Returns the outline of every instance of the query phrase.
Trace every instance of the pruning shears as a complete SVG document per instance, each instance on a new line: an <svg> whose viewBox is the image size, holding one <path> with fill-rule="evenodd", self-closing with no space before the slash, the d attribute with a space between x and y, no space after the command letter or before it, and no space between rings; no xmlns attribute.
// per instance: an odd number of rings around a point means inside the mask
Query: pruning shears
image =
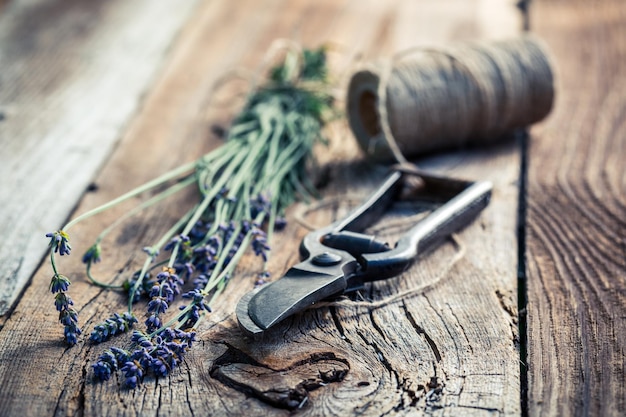
<svg viewBox="0 0 626 417"><path fill-rule="evenodd" d="M405 271L418 256L435 247L443 240L469 223L488 205L491 195L492 183L484 181L471 182L430 175L416 169L400 169L392 170L376 191L346 217L320 229L311 232L305 236L300 245L301 262L289 269L282 278L250 292L242 297L237 306L236 313L240 328L247 335L257 339L285 319L304 310L321 301L331 299L363 288L365 283L393 277ZM399 197L407 182L407 177L416 175L420 180L420 194L449 198L447 202L418 222L399 239L393 248L385 242L361 232L378 220Z"/></svg>

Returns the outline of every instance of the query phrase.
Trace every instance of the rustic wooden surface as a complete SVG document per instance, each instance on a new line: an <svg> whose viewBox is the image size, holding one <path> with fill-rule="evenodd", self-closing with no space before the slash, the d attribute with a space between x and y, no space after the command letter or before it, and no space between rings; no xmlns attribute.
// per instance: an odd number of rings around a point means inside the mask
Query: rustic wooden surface
<svg viewBox="0 0 626 417"><path fill-rule="evenodd" d="M538 1L531 17L531 28L550 44L559 70L560 87L554 114L536 130L529 149L527 238L529 415L591 415L622 416L626 414L626 173L626 4L619 0L590 3L581 1L568 2Z"/></svg>
<svg viewBox="0 0 626 417"><path fill-rule="evenodd" d="M148 379L135 391L120 388L121 380L94 382L91 366L106 346L94 346L83 337L75 348L65 349L48 285L51 272L47 263L2 293L22 293L15 308L4 315L0 336L0 415L372 415L475 415L566 414L570 411L624 411L623 313L624 264L623 249L623 155L618 128L623 126L623 58L623 17L620 21L618 0L608 1L593 14L551 0L533 1L532 21L572 72L563 78L556 115L531 136L526 259L529 283L529 403L524 396L517 319L517 215L523 144L513 140L488 149L440 155L419 161L427 169L469 179L491 179L495 184L493 202L475 223L398 278L368 286L365 299L379 301L410 288L426 286L420 293L373 310L362 306L325 308L308 312L282 324L275 336L254 344L239 333L233 313L235 302L253 286L255 262L248 259L200 332L200 341L170 378ZM24 158L27 165L1 172L16 182L6 189L19 196L7 211L14 219L31 211L36 225L19 231L30 239L20 247L0 246L0 258L33 257L31 268L41 259L46 242L40 235L59 226L67 216L83 212L177 165L192 160L221 142L210 133L211 124L227 122L229 110L208 105L215 80L235 67L255 68L274 39L285 36L311 46L330 41L342 46L332 61L335 69L343 69L356 58L375 59L413 46L470 38L500 38L520 31L522 15L513 2L449 0L441 1L272 0L267 2L214 0L190 2L163 18L170 32L156 37L143 11L181 6L156 6L149 2L107 2L105 15L117 18L93 20L104 2L63 2L76 27L94 26L107 42L85 43L82 56L90 57L100 77L117 70L117 60L101 60L96 49L115 41L115 22L123 21L153 43L149 59L140 59L142 48L129 41L145 76L139 81L131 77L126 87L106 89L112 100L103 106L78 77L59 70L57 77L67 77L67 106L51 111L39 128L56 132L43 148L60 160L72 147L59 138L106 128L106 145L100 134L84 138L78 149L94 155L70 158L59 175L33 182L25 173L44 155L31 138L23 147L6 139L30 130L29 115L35 112L32 95L54 102L55 95L39 86L20 101L9 94L0 105L9 110L0 130L13 119L10 137L2 129L3 162ZM160 234L195 198L191 193L132 222L107 241L103 262L95 271L103 280L119 283L143 261L139 248ZM384 174L384 169L363 162L346 127L335 127L330 149L320 153L327 180L323 195L366 194ZM86 284L79 255L62 260L62 270L73 278L71 291L86 333L111 312L125 309L124 297ZM306 230L292 221L273 243L272 271L276 277L298 259L294 249ZM89 245L99 229L128 209L122 207L71 229L75 254ZM2 6L0 20L16 7L36 13L59 8L60 1L42 1L31 4L14 1ZM22 68L43 67L59 58L42 46L25 55ZM51 22L41 22L51 28L36 38L78 43L80 32L63 31ZM346 201L333 210L317 210L307 220L322 225L349 208ZM595 78L587 78L570 68L598 54ZM106 117L118 93L125 104L111 123ZM36 200L57 189L67 194L51 199L52 209ZM8 37L2 48L20 50L19 37ZM575 33L586 47L576 52L567 36ZM85 107L105 118L91 120L79 112ZM71 174L70 192L61 187L60 179ZM603 119L596 119L599 104L610 109ZM79 200L82 191L92 180L96 185ZM80 121L81 129L70 129L72 117ZM596 282L585 281L588 271L598 276ZM382 232L393 238L395 230L382 226ZM37 203L21 212L25 199ZM44 218L41 205L56 215ZM545 215L544 206L553 206L553 215ZM615 89L602 76L613 76ZM571 126L572 111L581 116ZM88 96L77 102L76 90ZM592 394L596 380L603 390ZM565 148L565 142L574 140L575 148ZM135 18L149 26L134 26ZM563 15L586 19L568 21ZM594 121L583 128L582 120Z"/></svg>
<svg viewBox="0 0 626 417"><path fill-rule="evenodd" d="M0 176L2 183L0 190L0 228L3 232L0 250L0 317L9 310L41 261L41 238L50 226L64 222L120 138L128 122L136 113L145 92L152 83L174 38L193 10L196 0L153 2L149 0L133 1L45 1L0 1Z"/></svg>

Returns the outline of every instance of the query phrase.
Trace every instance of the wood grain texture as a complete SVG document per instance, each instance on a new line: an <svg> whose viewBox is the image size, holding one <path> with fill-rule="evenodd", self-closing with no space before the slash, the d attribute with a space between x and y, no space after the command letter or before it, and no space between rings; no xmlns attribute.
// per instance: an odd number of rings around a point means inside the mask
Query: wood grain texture
<svg viewBox="0 0 626 417"><path fill-rule="evenodd" d="M529 415L559 415L620 416L626 414L626 173L625 168L626 152L626 7L622 1L570 2L544 0L533 3L531 28L546 40L553 53L560 83L554 115L535 132L529 153L527 240Z"/></svg>
<svg viewBox="0 0 626 417"><path fill-rule="evenodd" d="M0 249L0 317L11 307L38 265L45 250L41 237L51 230L60 227L114 147L127 124L141 103L142 96L157 72L176 34L193 9L196 0L153 2L40 0L36 1L12 1L3 6L0 15L0 182L0 228L3 232Z"/></svg>
<svg viewBox="0 0 626 417"><path fill-rule="evenodd" d="M479 220L401 276L369 286L363 294L365 301L383 301L404 290L424 287L413 295L374 309L361 304L312 310L284 322L273 335L256 344L243 337L236 325L233 306L252 286L257 263L247 258L215 311L200 329L200 341L177 372L163 379L147 378L137 390L124 390L116 377L103 384L93 380L91 365L108 345L94 346L83 337L74 348L65 350L48 288L50 266L43 265L0 331L0 409L8 415L100 415L104 416L189 415L449 415L519 415L519 364L516 300L516 221L520 151L515 140L488 149L454 153L422 160L422 167L461 178L493 180L495 187L492 202ZM168 63L113 154L96 179L97 191L86 194L77 209L78 214L220 144L208 131L213 120L226 120L227 110L208 104L214 82L229 69L257 64L275 37L290 37L313 47L324 41L343 45L342 53L332 56L337 69L359 55L371 59L418 44L516 33L514 4L452 0L434 3L399 0L387 2L354 0L240 2L206 1L197 8L176 43ZM385 168L372 166L362 161L355 142L344 126L334 126L330 147L319 152L324 165L325 197L341 196L341 205L313 212L306 219L321 226L348 210L352 201L345 196L367 194L385 174ZM103 280L119 283L143 261L139 248L158 237L196 197L191 193L158 210L148 210L140 221L129 223L105 244L104 261L95 271ZM86 284L78 255L63 259L62 270L74 278L70 293L80 311L80 322L87 332L112 312L125 309L124 297ZM306 230L293 222L273 242L274 256L269 267L276 277L298 260L295 249ZM128 209L123 207L72 228L74 248L86 248L103 226ZM378 228L392 240L403 231L384 224Z"/></svg>

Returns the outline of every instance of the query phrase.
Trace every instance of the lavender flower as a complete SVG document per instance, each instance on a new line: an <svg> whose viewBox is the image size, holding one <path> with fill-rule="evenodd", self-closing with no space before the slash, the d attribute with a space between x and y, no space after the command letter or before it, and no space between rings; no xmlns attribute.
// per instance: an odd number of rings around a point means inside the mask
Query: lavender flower
<svg viewBox="0 0 626 417"><path fill-rule="evenodd" d="M49 247L53 249L53 252L57 253L58 252L61 256L70 254L71 248L69 241L69 235L62 230L58 230L58 231L47 233L46 237L50 238Z"/></svg>
<svg viewBox="0 0 626 417"><path fill-rule="evenodd" d="M190 239L188 236L180 234L180 235L176 236L169 241L165 246L164 249L165 251L169 251L173 250L176 246L177 244L180 247L185 245L189 246Z"/></svg>
<svg viewBox="0 0 626 417"><path fill-rule="evenodd" d="M148 312L158 315L165 312L168 308L169 307L167 301L162 297L158 296L156 297L155 297L149 302L148 307Z"/></svg>
<svg viewBox="0 0 626 417"><path fill-rule="evenodd" d="M169 306L165 298L157 295L153 297L151 301L148 304L148 313L150 313L147 320L146 319L145 324L150 332L155 331L160 328L162 324L159 316L167 310Z"/></svg>
<svg viewBox="0 0 626 417"><path fill-rule="evenodd" d="M196 222L196 223L193 227L189 233L189 237L195 240L199 240L203 239L206 235L208 230L210 229L211 225L210 223L204 222L200 220Z"/></svg>
<svg viewBox="0 0 626 417"><path fill-rule="evenodd" d="M130 353L127 351L116 347L112 347L104 352L99 356L98 361L91 367L93 368L95 377L100 380L105 381L109 379L113 372L117 371L120 367L120 364L124 364L130 360Z"/></svg>
<svg viewBox="0 0 626 417"><path fill-rule="evenodd" d="M269 278L270 277L270 273L268 271L264 271L258 274L255 282L255 288L259 287L265 284Z"/></svg>
<svg viewBox="0 0 626 417"><path fill-rule="evenodd" d="M193 286L195 290L196 289L200 290L204 288L208 284L209 280L209 276L205 274L199 274L195 279L193 282Z"/></svg>
<svg viewBox="0 0 626 417"><path fill-rule="evenodd" d="M131 329L136 322L137 324L137 319L130 313L126 312L121 315L116 313L110 318L106 319L103 323L96 325L90 336L90 340L95 343L100 343L109 339L114 336L125 332Z"/></svg>
<svg viewBox="0 0 626 417"><path fill-rule="evenodd" d="M60 312L64 310L70 309L69 305L70 306L74 304L72 299L64 292L58 292L55 297L55 304L56 310Z"/></svg>
<svg viewBox="0 0 626 417"><path fill-rule="evenodd" d="M153 314L149 315L145 322L148 331L152 332L157 330L162 327L162 322L160 319L158 314Z"/></svg>
<svg viewBox="0 0 626 417"><path fill-rule="evenodd" d="M156 281L161 284L167 283L173 292L171 296L180 295L180 289L184 282L175 272L174 268L164 267L160 273L156 277Z"/></svg>
<svg viewBox="0 0 626 417"><path fill-rule="evenodd" d="M100 380L105 381L109 379L113 371L116 371L118 368L118 363L116 358L113 352L108 350L99 356L98 361L93 366L94 373L96 377Z"/></svg>
<svg viewBox="0 0 626 417"><path fill-rule="evenodd" d="M102 380L108 380L115 371L121 371L125 379L125 385L130 388L136 388L149 372L158 377L165 377L183 361L186 352L192 345L195 340L195 332L186 332L181 330L168 328L163 330L161 334L151 339L146 334L139 331L134 331L131 339L138 348L130 353L125 350L114 347L104 352L93 366L95 378Z"/></svg>
<svg viewBox="0 0 626 417"><path fill-rule="evenodd" d="M183 323L183 328L191 328L195 326L200 317L200 313L204 310L210 313L211 309L209 305L204 301L205 296L202 292L197 289L185 293L181 296L187 299L191 299L192 301L189 306L180 306L180 309L183 310L188 309L185 315L178 320Z"/></svg>
<svg viewBox="0 0 626 417"><path fill-rule="evenodd" d="M268 257L268 252L270 248L267 241L267 236L265 232L259 228L255 228L255 230L251 233L253 234L252 247L254 252L256 256L261 256L264 261L267 261Z"/></svg>
<svg viewBox="0 0 626 417"><path fill-rule="evenodd" d="M267 197L262 194L258 194L256 199L251 199L250 203L251 209L251 217L256 218L259 214L264 213L269 214L271 210L271 201Z"/></svg>
<svg viewBox="0 0 626 417"><path fill-rule="evenodd" d="M60 274L55 273L52 278L50 284L49 288L52 293L65 292L67 291L71 283L69 279L65 276Z"/></svg>
<svg viewBox="0 0 626 417"><path fill-rule="evenodd" d="M148 349L152 349L154 346L149 337L144 333L140 331L134 330L131 339L131 341L140 346Z"/></svg>
<svg viewBox="0 0 626 417"><path fill-rule="evenodd" d="M149 294L151 289L154 285L155 281L149 272L146 273L143 279L141 285L137 289L134 294L131 294L139 276L139 272L136 272L132 277L132 278L123 283L123 287L128 293L129 299L132 295L133 302L136 302L140 300L142 296L145 296Z"/></svg>
<svg viewBox="0 0 626 417"><path fill-rule="evenodd" d="M168 281L161 283L158 282L153 284L152 288L150 290L149 294L151 298L158 297L163 297L167 303L171 303L174 299L175 293Z"/></svg>
<svg viewBox="0 0 626 417"><path fill-rule="evenodd" d="M180 287L183 283L177 275L173 273L173 268L163 268L163 271L157 275L157 281L152 287L149 294L152 300L148 303L148 317L145 323L149 331L154 331L161 327L161 321L159 317L162 313L166 312L169 307L169 303L173 302L175 295L180 294Z"/></svg>
<svg viewBox="0 0 626 417"><path fill-rule="evenodd" d="M153 259L157 257L158 257L159 253L160 253L158 249L148 246L144 247L141 249Z"/></svg>
<svg viewBox="0 0 626 417"><path fill-rule="evenodd" d="M189 261L186 262L182 264L180 263L175 264L174 267L175 270L179 276L183 276L183 274L186 274L187 278L190 278L193 274L195 267L193 263Z"/></svg>
<svg viewBox="0 0 626 417"><path fill-rule="evenodd" d="M101 261L101 247L99 243L96 243L90 247L85 253L82 258L82 262L86 264L97 263Z"/></svg>
<svg viewBox="0 0 626 417"><path fill-rule="evenodd" d="M287 221L285 217L277 217L275 221L274 228L274 230L280 231L284 229L286 227L287 223Z"/></svg>
<svg viewBox="0 0 626 417"><path fill-rule="evenodd" d="M205 274L213 270L217 262L217 254L221 245L219 236L214 235L209 238L206 243L201 246L197 247L193 250L194 260L194 265L196 269Z"/></svg>
<svg viewBox="0 0 626 417"><path fill-rule="evenodd" d="M78 313L71 307L74 303L70 296L65 292L68 288L70 284L69 279L59 274L55 274L51 281L50 287L52 292L56 293L55 298L55 307L58 312L59 310L59 321L64 327L64 334L66 342L70 345L73 345L77 343L77 337L82 333L78 325Z"/></svg>
<svg viewBox="0 0 626 417"><path fill-rule="evenodd" d="M138 362L133 360L125 363L121 370L125 375L126 378L125 381L126 386L133 389L143 380L144 370Z"/></svg>
<svg viewBox="0 0 626 417"><path fill-rule="evenodd" d="M149 375L165 378L182 362L195 340L195 332L163 327L163 322L172 323L178 320L178 328L189 329L197 325L203 314L212 311L204 297L214 298L225 288L248 244L266 262L270 251L266 227L281 228L285 220L274 216L284 213L285 207L301 195L306 196L311 191L305 180L307 159L311 154L313 144L320 139L324 110L330 110L331 99L320 90L309 91L309 81L318 80L322 88L324 79L319 63L310 68L310 59L304 59L296 74L287 64L270 74L272 84L261 95L254 93L242 112L243 116L236 119L223 148L217 152L208 154L197 162L176 169L106 205L91 211L69 223L66 228L121 201L169 183L175 183L140 205L146 208L194 182L204 197L198 205L176 223L178 230L171 228L155 245L143 248L148 255L140 273L135 275L122 286L133 301L148 298L145 324L149 334L133 331L131 339L134 346L127 351L116 347L105 351L93 366L96 379L106 380L121 372L126 387L135 388ZM54 254L67 255L71 252L68 235L60 230L49 234L51 262L54 272L50 287L68 343L75 344L80 334L77 313L67 292L71 281L56 270ZM116 314L95 326L89 338L96 343L130 329L137 321L132 314ZM91 280L90 267L100 260L101 250L98 241L83 254L83 262L87 264L87 275ZM169 252L168 266L154 276L154 270L161 246ZM187 304L173 318L165 317L176 298L182 292ZM270 276L265 270L256 277L256 285L262 285ZM184 292L185 281L193 281L193 291ZM276 123L267 123L267 114L276 117ZM324 57L321 49L309 55ZM306 76L312 72L319 77ZM254 152L249 151L253 142ZM300 86L299 81L308 81ZM283 126L278 132L276 126Z"/></svg>
<svg viewBox="0 0 626 417"><path fill-rule="evenodd" d="M77 337L82 333L78 325L78 315L76 311L68 305L64 306L62 312L61 310L59 316L59 320L64 326L64 336L67 343L72 346L77 343Z"/></svg>

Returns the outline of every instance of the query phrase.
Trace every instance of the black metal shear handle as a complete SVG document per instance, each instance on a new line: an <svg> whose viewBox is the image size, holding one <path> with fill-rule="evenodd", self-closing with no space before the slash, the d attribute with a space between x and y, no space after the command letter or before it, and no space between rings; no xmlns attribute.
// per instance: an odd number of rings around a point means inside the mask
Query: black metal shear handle
<svg viewBox="0 0 626 417"><path fill-rule="evenodd" d="M363 254L361 265L363 269L354 279L360 279L364 282L392 277L404 271L417 256L434 248L444 239L470 223L489 203L492 187L491 182L481 181L483 182L466 183L466 188L442 206L434 211L418 223L399 239L394 249L386 252ZM421 176L426 183L430 180L439 182L446 179L432 177Z"/></svg>
<svg viewBox="0 0 626 417"><path fill-rule="evenodd" d="M358 288L365 282L389 278L404 271L417 256L433 248L447 237L470 223L489 203L492 186L491 182L467 182L419 173L426 193L454 195L450 200L423 219L400 238L393 249L371 236L354 233L362 230L374 223L396 198L400 190L405 174L394 172L386 178L381 187L347 217L325 228L311 234L302 241L301 251L304 258L308 257L310 253L319 253L326 247L347 251L359 260L360 268L353 276L349 277L348 288Z"/></svg>

